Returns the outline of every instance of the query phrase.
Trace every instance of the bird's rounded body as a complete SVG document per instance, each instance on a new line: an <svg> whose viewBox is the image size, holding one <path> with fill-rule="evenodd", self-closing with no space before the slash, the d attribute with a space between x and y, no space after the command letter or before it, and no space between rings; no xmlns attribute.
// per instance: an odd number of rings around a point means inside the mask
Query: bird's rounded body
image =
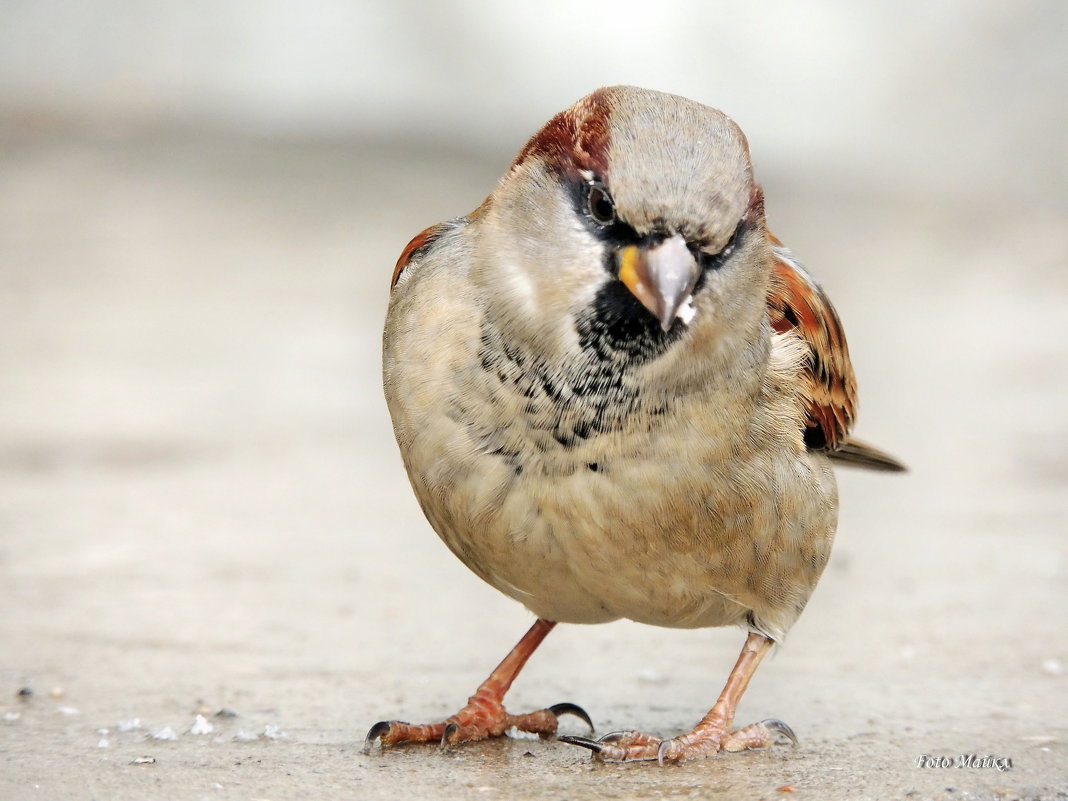
<svg viewBox="0 0 1068 801"><path fill-rule="evenodd" d="M836 484L827 456L806 449L801 439L802 413L795 387L802 360L796 338L759 325L755 339L715 360L699 340L679 343L671 364L627 365L598 376L597 356L578 349L553 363L508 338L489 316L469 272L480 244L477 219L447 231L391 303L385 337L385 381L387 400L405 465L424 512L443 541L475 573L546 620L593 624L622 618L655 625L687 628L740 624L779 640L800 614L829 556L837 515Z"/></svg>

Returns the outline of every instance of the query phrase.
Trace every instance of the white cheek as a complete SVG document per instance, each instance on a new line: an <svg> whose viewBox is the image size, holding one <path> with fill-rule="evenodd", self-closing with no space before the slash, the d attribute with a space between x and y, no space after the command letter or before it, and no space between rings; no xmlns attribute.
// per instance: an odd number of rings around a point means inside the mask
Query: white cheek
<svg viewBox="0 0 1068 801"><path fill-rule="evenodd" d="M534 281L527 271L514 264L502 264L499 269L501 275L505 277L508 296L522 316L530 318L535 316L538 312L537 291Z"/></svg>

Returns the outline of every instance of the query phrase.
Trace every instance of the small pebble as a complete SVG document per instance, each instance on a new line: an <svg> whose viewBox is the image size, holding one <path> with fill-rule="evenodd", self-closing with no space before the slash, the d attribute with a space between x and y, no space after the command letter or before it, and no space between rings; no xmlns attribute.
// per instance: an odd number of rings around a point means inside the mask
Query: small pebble
<svg viewBox="0 0 1068 801"><path fill-rule="evenodd" d="M154 756L145 755L145 756L138 757L132 760L130 764L153 764L157 761Z"/></svg>
<svg viewBox="0 0 1068 801"><path fill-rule="evenodd" d="M116 727L119 732L126 732L138 730L142 727L140 718L132 718L119 721Z"/></svg>
<svg viewBox="0 0 1068 801"><path fill-rule="evenodd" d="M26 686L19 689L16 694L19 698L24 700L28 699L32 697L34 693L31 687Z"/></svg>
<svg viewBox="0 0 1068 801"><path fill-rule="evenodd" d="M227 708L221 708L216 712L214 716L218 718L234 718L238 717L238 713L234 712L234 711Z"/></svg>
<svg viewBox="0 0 1068 801"><path fill-rule="evenodd" d="M167 741L176 741L178 737L174 730L170 726L166 726L153 732L149 736L153 739Z"/></svg>

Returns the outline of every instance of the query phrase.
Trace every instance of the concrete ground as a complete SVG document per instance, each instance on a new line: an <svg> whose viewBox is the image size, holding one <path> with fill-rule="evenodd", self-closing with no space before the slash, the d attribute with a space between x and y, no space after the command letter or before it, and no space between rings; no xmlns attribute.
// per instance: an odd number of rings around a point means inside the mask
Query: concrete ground
<svg viewBox="0 0 1068 801"><path fill-rule="evenodd" d="M417 145L265 140L199 131L33 131L10 125L0 139L0 711L0 799L779 799L1068 799L1068 540L1065 529L1068 488L1068 269L1064 191L1002 202L995 193L948 185L939 197L833 179L789 165L763 172L772 224L826 284L846 324L863 394L859 433L910 463L905 477L840 471L842 510L837 549L818 591L784 647L761 668L739 712L742 722L777 716L795 726L801 745L671 767L597 765L580 749L552 741L504 740L442 751L428 746L361 754L364 732L383 717L430 721L453 712L532 621L527 612L482 584L446 551L420 516L395 449L379 385L379 338L390 268L407 239L425 225L475 207L511 155L429 151ZM744 638L737 630L675 631L618 623L599 627L560 627L534 657L508 698L515 711L571 700L589 709L600 733L625 726L672 734L690 727L713 702ZM960 754L1009 758L1012 770L955 767ZM948 757L953 767L916 767L922 755Z"/></svg>

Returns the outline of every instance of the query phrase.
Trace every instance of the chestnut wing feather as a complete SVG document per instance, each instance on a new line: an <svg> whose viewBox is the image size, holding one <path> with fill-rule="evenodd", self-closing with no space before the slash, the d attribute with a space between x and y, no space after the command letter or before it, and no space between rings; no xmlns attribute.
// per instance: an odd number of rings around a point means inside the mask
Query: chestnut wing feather
<svg viewBox="0 0 1068 801"><path fill-rule="evenodd" d="M774 260L767 301L769 320L773 329L780 333L795 331L808 347L805 379L802 391L806 414L804 440L810 448L834 451L843 445L854 421L856 409L856 381L841 323L830 301L815 281L781 244L774 240Z"/></svg>
<svg viewBox="0 0 1068 801"><path fill-rule="evenodd" d="M470 218L464 217L432 225L415 236L406 246L399 257L394 269L390 285L391 293L396 286L402 272L423 255L445 234L468 223Z"/></svg>

